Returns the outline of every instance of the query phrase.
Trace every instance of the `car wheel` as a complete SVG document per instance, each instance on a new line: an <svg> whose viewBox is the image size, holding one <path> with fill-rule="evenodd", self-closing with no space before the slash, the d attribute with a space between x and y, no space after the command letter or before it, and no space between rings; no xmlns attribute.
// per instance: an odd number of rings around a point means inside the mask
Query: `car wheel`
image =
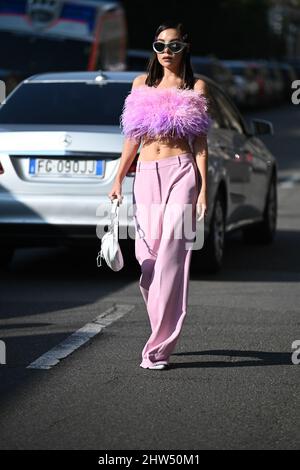
<svg viewBox="0 0 300 470"><path fill-rule="evenodd" d="M1 250L0 251L0 268L7 268L12 260L15 250L15 248L10 246L2 246Z"/></svg>
<svg viewBox="0 0 300 470"><path fill-rule="evenodd" d="M204 269L205 272L214 273L218 272L222 267L224 255L225 241L225 207L221 193L219 192L215 200L213 211L210 224L210 228L208 236L205 240L203 248L200 250L197 265Z"/></svg>
<svg viewBox="0 0 300 470"><path fill-rule="evenodd" d="M243 236L243 240L247 243L251 243L268 244L273 242L276 233L277 217L277 189L276 180L275 176L273 176L270 183L269 189L267 194L263 218L262 222L253 225L242 229Z"/></svg>
<svg viewBox="0 0 300 470"><path fill-rule="evenodd" d="M134 240L122 240L123 243L119 243L122 251L124 262L124 266L130 270L136 271L135 270L140 267L139 266L138 262L135 256L135 245Z"/></svg>

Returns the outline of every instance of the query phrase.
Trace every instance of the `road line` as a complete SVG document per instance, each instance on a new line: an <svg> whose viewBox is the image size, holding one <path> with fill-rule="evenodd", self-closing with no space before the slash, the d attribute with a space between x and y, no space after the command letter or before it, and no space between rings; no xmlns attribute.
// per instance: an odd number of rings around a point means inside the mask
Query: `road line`
<svg viewBox="0 0 300 470"><path fill-rule="evenodd" d="M294 188L297 184L298 183L292 180L286 180L288 181L284 181L278 184L278 187L282 189L282 188L284 189L288 188L288 189L290 188Z"/></svg>
<svg viewBox="0 0 300 470"><path fill-rule="evenodd" d="M92 321L72 334L63 341L41 356L25 368L34 369L49 369L58 364L60 360L65 358L71 354L80 347L87 342L93 337L101 332L105 328L113 323L134 309L135 305L123 304L116 304L101 314Z"/></svg>
<svg viewBox="0 0 300 470"><path fill-rule="evenodd" d="M298 184L300 183L300 176L299 172L293 174L285 176L279 176L278 181L278 186L281 188L292 188Z"/></svg>

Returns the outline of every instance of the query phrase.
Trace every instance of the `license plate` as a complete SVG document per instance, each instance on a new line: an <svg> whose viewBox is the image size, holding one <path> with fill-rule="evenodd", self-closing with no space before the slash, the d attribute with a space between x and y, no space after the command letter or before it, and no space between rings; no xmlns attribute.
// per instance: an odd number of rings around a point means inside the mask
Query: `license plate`
<svg viewBox="0 0 300 470"><path fill-rule="evenodd" d="M83 160L61 159L32 158L31 158L29 158L29 175L36 176L65 177L96 177L103 176L104 172L104 160Z"/></svg>

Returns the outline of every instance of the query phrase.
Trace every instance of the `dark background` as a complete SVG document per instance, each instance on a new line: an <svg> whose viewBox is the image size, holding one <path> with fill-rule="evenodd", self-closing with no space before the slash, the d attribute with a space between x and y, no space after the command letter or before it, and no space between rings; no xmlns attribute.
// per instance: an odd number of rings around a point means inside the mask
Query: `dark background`
<svg viewBox="0 0 300 470"><path fill-rule="evenodd" d="M123 0L123 4L125 9L128 23L129 39L128 47L135 49L149 49L156 29L165 19L175 19L183 22L190 35L192 46L192 54L199 55L213 54L221 59L232 58L284 58L287 54L287 45L290 28L295 27L300 28L300 19L295 12L299 11L294 0L279 1L271 0L209 0L209 2L197 2L193 0L176 1L172 0L159 1ZM280 31L276 30L276 26L269 21L269 11L275 5L284 7L283 18Z"/></svg>

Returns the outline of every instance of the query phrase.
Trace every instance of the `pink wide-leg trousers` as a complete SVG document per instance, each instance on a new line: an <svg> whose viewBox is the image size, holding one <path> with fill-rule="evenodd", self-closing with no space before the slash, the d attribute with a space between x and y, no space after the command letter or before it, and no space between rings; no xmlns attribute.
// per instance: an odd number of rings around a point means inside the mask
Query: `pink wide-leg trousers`
<svg viewBox="0 0 300 470"><path fill-rule="evenodd" d="M141 267L141 274L139 285L147 310L151 328L151 334L142 351L142 361L140 366L145 368L156 363L168 364L170 355L174 349L179 336L186 313L187 307L190 265L192 252L192 247L196 231L196 205L200 184L199 174L193 153L185 153L174 156L170 156L159 160L145 161L138 160L133 187L134 218L136 231L135 238L135 255Z"/></svg>

